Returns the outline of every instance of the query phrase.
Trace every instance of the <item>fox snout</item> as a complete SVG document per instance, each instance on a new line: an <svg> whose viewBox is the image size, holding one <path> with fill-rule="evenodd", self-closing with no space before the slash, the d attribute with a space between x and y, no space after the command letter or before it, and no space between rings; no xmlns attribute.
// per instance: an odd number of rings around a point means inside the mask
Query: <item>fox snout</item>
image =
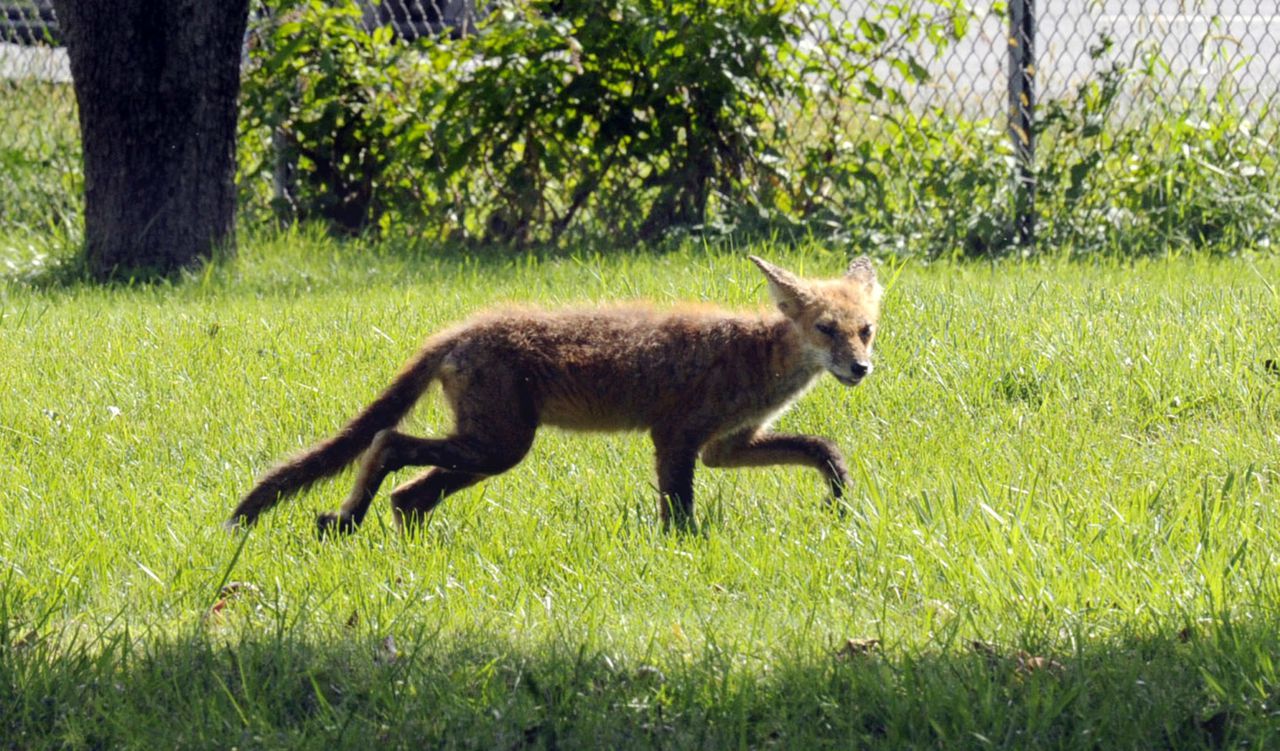
<svg viewBox="0 0 1280 751"><path fill-rule="evenodd" d="M843 384L849 386L855 386L873 370L872 364L868 361L855 361L849 363L846 367L841 369L829 368L829 370L835 378Z"/></svg>

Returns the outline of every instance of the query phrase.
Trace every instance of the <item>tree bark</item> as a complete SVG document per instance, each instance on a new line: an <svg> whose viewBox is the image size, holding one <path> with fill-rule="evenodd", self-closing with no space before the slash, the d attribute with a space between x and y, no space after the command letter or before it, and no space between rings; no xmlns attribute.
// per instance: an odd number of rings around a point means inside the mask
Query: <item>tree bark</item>
<svg viewBox="0 0 1280 751"><path fill-rule="evenodd" d="M163 277L210 259L218 249L232 250L235 209L235 144L242 49L249 0L54 0L55 13L66 43L79 111L85 179L85 241L82 253L88 273L101 280Z"/></svg>

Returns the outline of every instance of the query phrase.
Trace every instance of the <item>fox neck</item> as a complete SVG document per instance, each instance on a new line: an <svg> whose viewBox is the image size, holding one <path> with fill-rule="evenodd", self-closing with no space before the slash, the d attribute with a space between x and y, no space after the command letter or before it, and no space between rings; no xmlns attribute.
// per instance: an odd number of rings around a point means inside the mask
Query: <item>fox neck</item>
<svg viewBox="0 0 1280 751"><path fill-rule="evenodd" d="M770 337L774 344L771 362L771 374L779 391L785 393L788 398L793 398L807 390L824 370L820 356L805 345L794 323L784 316L780 314L768 321Z"/></svg>

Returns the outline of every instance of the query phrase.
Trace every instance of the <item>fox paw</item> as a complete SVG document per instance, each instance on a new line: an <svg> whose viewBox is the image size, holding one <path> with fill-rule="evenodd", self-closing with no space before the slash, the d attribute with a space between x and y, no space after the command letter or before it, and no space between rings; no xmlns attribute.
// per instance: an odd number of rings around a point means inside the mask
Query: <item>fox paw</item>
<svg viewBox="0 0 1280 751"><path fill-rule="evenodd" d="M352 519L336 513L324 513L317 516L317 536L322 540L332 537L343 536L353 533L357 527L356 522Z"/></svg>
<svg viewBox="0 0 1280 751"><path fill-rule="evenodd" d="M850 504L840 495L833 494L825 499L824 505L828 512L832 513L839 519L843 520L847 518L851 510Z"/></svg>

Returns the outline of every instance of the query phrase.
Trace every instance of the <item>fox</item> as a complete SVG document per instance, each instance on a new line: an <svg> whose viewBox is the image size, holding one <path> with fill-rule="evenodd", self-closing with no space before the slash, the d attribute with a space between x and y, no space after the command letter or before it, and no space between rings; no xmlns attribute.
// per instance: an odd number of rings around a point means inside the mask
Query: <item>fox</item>
<svg viewBox="0 0 1280 751"><path fill-rule="evenodd" d="M777 311L741 313L710 306L687 306L666 310L642 303L567 310L509 309L486 312L428 338L375 399L335 434L268 471L236 506L225 526L232 530L246 528L276 504L360 460L353 488L337 512L320 514L316 525L321 538L357 530L386 476L408 466L428 468L389 493L395 526L402 532L412 531L448 496L515 467L530 450L538 427L545 425L573 431L649 431L656 461L659 519L663 529L695 529L693 484L696 461L713 468L777 465L809 466L824 475L832 503L842 498L850 479L846 462L838 446L826 437L773 432L770 425L827 371L842 385L853 388L872 372L872 351L878 330L883 290L869 257L855 258L840 278L808 280L756 256L748 256L763 274ZM452 432L441 438L416 437L397 430L401 421L435 381L454 417Z"/></svg>

